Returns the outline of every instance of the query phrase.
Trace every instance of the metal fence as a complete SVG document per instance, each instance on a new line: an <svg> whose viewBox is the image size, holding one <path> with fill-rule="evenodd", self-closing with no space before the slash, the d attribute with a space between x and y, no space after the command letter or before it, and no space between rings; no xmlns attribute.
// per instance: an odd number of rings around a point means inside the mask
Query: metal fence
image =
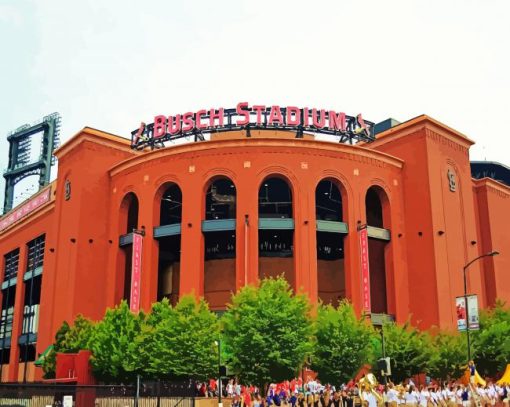
<svg viewBox="0 0 510 407"><path fill-rule="evenodd" d="M72 406L79 407L195 407L196 385L192 382L141 381L138 388L134 385L89 385L85 386L65 384L31 383L12 383L0 384L0 406L21 407L64 407L64 400L68 399L66 406L72 398Z"/></svg>

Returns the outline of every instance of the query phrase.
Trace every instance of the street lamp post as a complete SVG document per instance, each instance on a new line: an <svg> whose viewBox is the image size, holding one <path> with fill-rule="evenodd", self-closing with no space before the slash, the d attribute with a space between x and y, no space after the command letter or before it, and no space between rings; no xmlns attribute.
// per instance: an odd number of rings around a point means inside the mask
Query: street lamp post
<svg viewBox="0 0 510 407"><path fill-rule="evenodd" d="M467 299L467 284L466 271L469 266L478 260L485 257L490 257L498 255L500 253L497 251L493 251L479 256L469 262L464 266L463 271L464 295L465 306L466 314L466 329L467 343L467 347L468 363L471 359L470 339L469 322L469 311Z"/></svg>
<svg viewBox="0 0 510 407"><path fill-rule="evenodd" d="M221 367L221 341L219 338L215 343L218 348L218 407L222 407L222 380L220 371Z"/></svg>

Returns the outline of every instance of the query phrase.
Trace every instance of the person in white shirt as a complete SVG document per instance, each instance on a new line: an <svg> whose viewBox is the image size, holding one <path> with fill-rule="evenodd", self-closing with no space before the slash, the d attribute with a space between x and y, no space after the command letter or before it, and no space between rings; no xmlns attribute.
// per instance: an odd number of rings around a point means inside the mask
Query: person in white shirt
<svg viewBox="0 0 510 407"><path fill-rule="evenodd" d="M421 407L427 407L428 404L431 397L431 393L428 390L428 389L423 386L421 386L421 388L419 398L419 403Z"/></svg>
<svg viewBox="0 0 510 407"><path fill-rule="evenodd" d="M361 393L361 397L363 401L367 403L367 407L377 407L377 400L374 394L370 391L365 388L363 388Z"/></svg>
<svg viewBox="0 0 510 407"><path fill-rule="evenodd" d="M413 385L409 385L409 389L406 393L405 395L405 399L406 405L413 406L417 406L419 401L419 394L415 389Z"/></svg>
<svg viewBox="0 0 510 407"><path fill-rule="evenodd" d="M447 405L448 403L448 407L455 407L457 403L456 402L456 395L453 387L451 387L447 389L448 398Z"/></svg>
<svg viewBox="0 0 510 407"><path fill-rule="evenodd" d="M456 391L455 389L456 403L458 406L462 406L462 391L463 393L461 386L457 386Z"/></svg>
<svg viewBox="0 0 510 407"><path fill-rule="evenodd" d="M442 402L441 405L446 406L448 405L449 397L448 388L445 384L443 387L438 389L439 394L440 392Z"/></svg>
<svg viewBox="0 0 510 407"><path fill-rule="evenodd" d="M487 405L489 402L486 390L480 383L476 389L475 387L475 390L478 396L479 400L482 405Z"/></svg>
<svg viewBox="0 0 510 407"><path fill-rule="evenodd" d="M487 388L487 396L492 407L496 405L498 398L498 394L495 385L491 382L489 382L489 384Z"/></svg>
<svg viewBox="0 0 510 407"><path fill-rule="evenodd" d="M388 407L397 407L399 400L398 393L393 384L394 383L390 383L387 388L386 393L386 400L388 404Z"/></svg>
<svg viewBox="0 0 510 407"><path fill-rule="evenodd" d="M498 385L496 387L496 392L497 390L499 400L503 403L505 407L509 407L509 402L510 388L508 384L502 383L504 384Z"/></svg>
<svg viewBox="0 0 510 407"><path fill-rule="evenodd" d="M439 398L440 393L437 391L431 390L430 393L430 399L431 405L435 406L439 406L440 404L440 396Z"/></svg>

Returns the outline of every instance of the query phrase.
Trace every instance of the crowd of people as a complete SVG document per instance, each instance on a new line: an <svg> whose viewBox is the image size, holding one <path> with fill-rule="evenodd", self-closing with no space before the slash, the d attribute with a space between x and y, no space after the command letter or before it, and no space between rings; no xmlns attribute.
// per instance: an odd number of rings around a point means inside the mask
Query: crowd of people
<svg viewBox="0 0 510 407"><path fill-rule="evenodd" d="M471 383L466 385L456 382L452 382L442 385L415 385L412 380L408 380L404 383L396 385L390 382L386 385L377 384L372 386L367 380L362 380L358 383L352 382L336 388L330 385L324 385L317 379L309 379L304 382L300 379L269 385L267 391L263 391L254 386L244 386L231 379L222 385L222 395L228 398L232 407L377 407L385 406L390 407L408 406L421 407L463 407L474 406L478 407L503 406L509 407L510 384L500 385L488 381L485 385ZM218 396L218 382L210 379L209 383L201 383L198 387L199 396L212 397Z"/></svg>

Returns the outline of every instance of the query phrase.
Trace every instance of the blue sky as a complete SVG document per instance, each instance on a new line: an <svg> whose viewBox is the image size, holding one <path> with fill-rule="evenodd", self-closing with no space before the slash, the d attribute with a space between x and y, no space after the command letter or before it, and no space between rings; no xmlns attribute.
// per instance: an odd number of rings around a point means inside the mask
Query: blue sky
<svg viewBox="0 0 510 407"><path fill-rule="evenodd" d="M368 120L379 121L391 116L402 121L425 113L464 133L477 143L471 150L471 158L492 160L510 164L507 121L510 117L510 25L508 21L510 2L502 0L382 1L265 1L51 1L0 0L0 167L5 168L7 157L6 133L57 110L62 116L62 140L66 140L86 125L127 137L141 120L150 121L155 114L169 114L220 106L230 107L242 100L252 104L314 106L355 114L361 112Z"/></svg>

